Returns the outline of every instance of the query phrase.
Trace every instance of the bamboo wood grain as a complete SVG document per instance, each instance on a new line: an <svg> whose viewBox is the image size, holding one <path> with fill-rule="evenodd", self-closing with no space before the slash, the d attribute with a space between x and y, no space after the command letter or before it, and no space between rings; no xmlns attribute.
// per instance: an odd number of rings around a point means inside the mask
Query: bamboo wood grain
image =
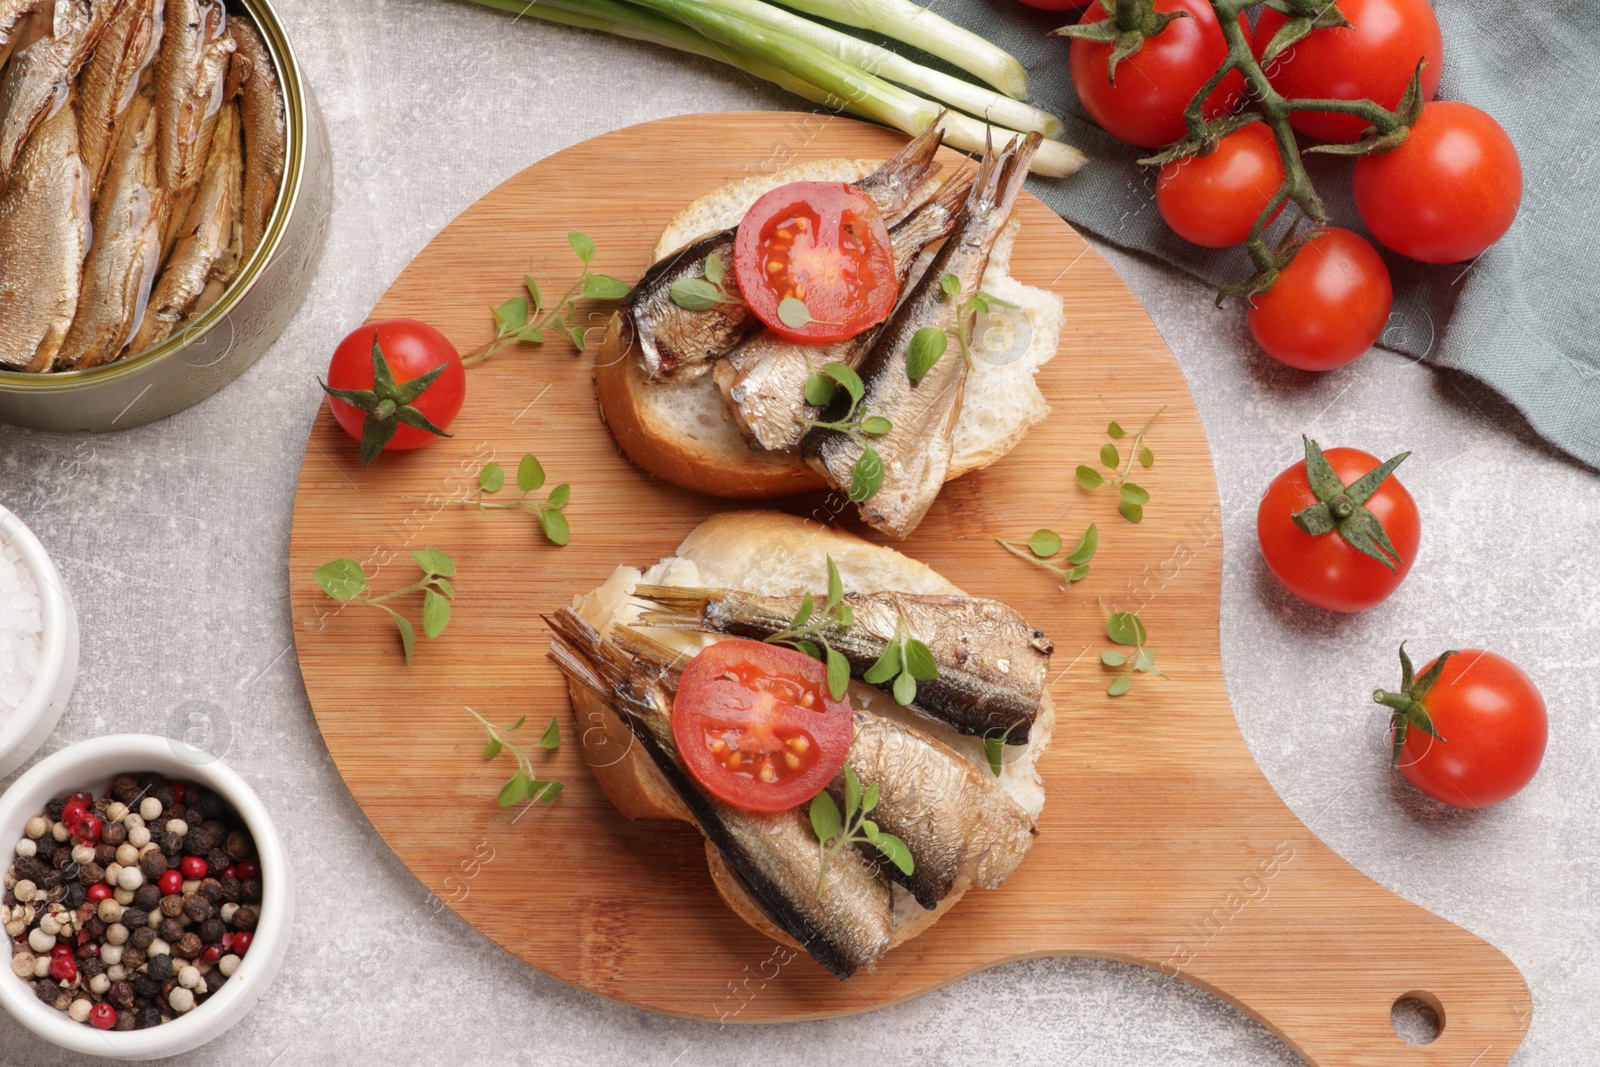
<svg viewBox="0 0 1600 1067"><path fill-rule="evenodd" d="M506 351L469 373L469 395L449 441L359 468L354 447L324 409L310 434L296 502L289 579L301 671L322 732L346 782L384 839L437 897L509 952L572 985L655 1011L729 1022L797 1020L861 1012L917 996L1002 961L1067 954L1131 961L1181 977L1241 1007L1318 1067L1506 1064L1532 1018L1528 989L1514 966L1488 943L1381 888L1322 845L1277 797L1250 757L1227 699L1219 658L1220 515L1206 439L1181 373L1148 317L1112 269L1051 211L1027 196L1012 269L1022 281L1061 292L1068 310L1059 354L1038 379L1055 410L1010 457L949 486L904 549L972 592L1009 601L1057 642L1053 693L1061 710L1053 747L1040 765L1050 795L1033 853L1003 890L973 892L929 933L888 955L875 973L841 983L733 919L712 891L698 835L683 826L627 822L612 809L583 765L575 723L539 615L598 585L619 562L645 566L666 554L707 514L741 505L697 496L645 475L622 458L598 418L587 361L559 339ZM467 351L491 335L488 306L518 294L525 272L557 294L579 271L565 232L583 229L599 246L595 269L631 279L643 272L659 229L689 198L738 176L810 158L887 156L901 139L878 127L814 115L767 112L685 116L611 132L558 153L513 177L457 218L402 273L372 314L425 318ZM328 601L310 579L314 566L342 555L364 560L380 591L414 580L406 551L427 546L448 550L459 564L454 620L442 639L420 642L409 670L385 615ZM524 451L537 452L554 483L572 482L570 547L546 545L531 516L459 506L489 457L513 465ZM529 742L555 717L565 743L537 761L567 788L557 803L524 811L494 806L510 757L483 761L484 736L464 706L502 723L527 714ZM1112 492L1086 493L1073 483L1074 465L1094 461L1110 419L1135 427L1165 404L1150 439L1158 464L1140 476L1154 497L1140 526L1119 519ZM1066 592L992 542L1050 526L1073 538L1091 521L1103 534L1091 577ZM1107 698L1099 599L1141 613L1166 680L1141 678L1123 699ZM1392 1003L1414 992L1439 1005L1444 1031L1427 1047L1403 1044L1389 1024ZM820 494L780 504L801 514L826 514L831 502Z"/></svg>

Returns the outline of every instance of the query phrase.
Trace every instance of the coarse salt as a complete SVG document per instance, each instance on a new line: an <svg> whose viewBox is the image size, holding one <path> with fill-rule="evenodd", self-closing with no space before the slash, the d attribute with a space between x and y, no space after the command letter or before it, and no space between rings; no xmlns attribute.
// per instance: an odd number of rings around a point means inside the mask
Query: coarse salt
<svg viewBox="0 0 1600 1067"><path fill-rule="evenodd" d="M41 604L35 579L22 561L16 547L0 540L0 723L4 722L22 703L38 670L42 646Z"/></svg>

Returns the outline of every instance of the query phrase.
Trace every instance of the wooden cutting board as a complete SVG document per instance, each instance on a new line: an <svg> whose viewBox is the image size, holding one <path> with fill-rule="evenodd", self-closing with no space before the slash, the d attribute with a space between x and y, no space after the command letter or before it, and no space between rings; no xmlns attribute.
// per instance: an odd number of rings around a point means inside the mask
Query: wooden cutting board
<svg viewBox="0 0 1600 1067"><path fill-rule="evenodd" d="M584 767L564 686L550 662L540 615L599 584L618 563L646 565L667 554L708 513L742 505L688 493L644 474L621 457L597 416L587 359L560 340L506 351L469 372L469 395L449 441L360 468L351 442L323 409L310 435L296 500L289 577L299 660L311 704L339 771L383 838L444 905L526 962L575 986L651 1010L723 1022L791 1021L854 1013L909 999L1006 960L1090 955L1144 964L1196 984L1243 1008L1313 1065L1505 1064L1531 1021L1530 991L1513 965L1488 943L1381 888L1321 844L1275 794L1252 760L1228 702L1219 657L1220 514L1206 440L1181 372L1144 310L1108 264L1050 210L1026 195L1012 270L1021 281L1060 292L1068 309L1059 355L1039 376L1054 413L999 465L949 485L905 549L973 593L1007 600L1055 639L1056 741L1040 765L1050 795L1033 852L1003 890L973 892L929 933L891 953L874 973L842 982L732 918L711 888L698 834L680 824L628 823L613 810ZM524 273L560 293L579 272L565 234L584 230L599 246L594 269L636 279L664 222L690 199L731 179L811 158L888 156L904 139L878 127L808 113L687 115L620 130L566 149L515 176L459 216L414 259L372 313L426 319L466 351L491 336L488 307L518 294ZM310 577L315 566L342 555L362 560L382 592L415 580L408 549L445 549L459 564L454 619L440 640L419 641L414 667L405 667L393 625L379 612L328 601ZM548 546L529 515L458 506L488 458L513 466L529 450L571 491L569 547ZM526 713L531 742L554 715L565 742L540 765L567 786L557 803L524 811L494 805L510 759L483 760L484 735L465 707L505 724ZM1111 419L1133 428L1164 406L1149 438L1157 463L1140 478L1153 494L1142 525L1121 520L1111 491L1085 492L1074 483L1074 466L1094 462ZM1073 539L1092 521L1102 533L1091 576L1067 592L993 543L1048 525ZM1108 698L1100 599L1143 616L1164 679L1141 677L1127 697ZM1410 993L1438 1006L1444 1030L1430 1046L1405 1045L1390 1026L1391 1005ZM828 503L821 494L779 504L802 515Z"/></svg>

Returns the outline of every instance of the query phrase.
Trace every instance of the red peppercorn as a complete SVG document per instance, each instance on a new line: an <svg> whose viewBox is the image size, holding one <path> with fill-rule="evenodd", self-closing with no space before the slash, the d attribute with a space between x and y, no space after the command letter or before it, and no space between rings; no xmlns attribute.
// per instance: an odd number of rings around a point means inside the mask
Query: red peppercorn
<svg viewBox="0 0 1600 1067"><path fill-rule="evenodd" d="M221 957L223 953L223 946L220 944L214 944L207 947L202 954L202 962L211 963L216 963Z"/></svg>
<svg viewBox="0 0 1600 1067"><path fill-rule="evenodd" d="M86 805L76 800L69 800L63 807L60 820L69 828L74 826L88 815L89 811Z"/></svg>
<svg viewBox="0 0 1600 1067"><path fill-rule="evenodd" d="M62 943L58 943L50 950L50 956L52 960L74 955L72 945Z"/></svg>
<svg viewBox="0 0 1600 1067"><path fill-rule="evenodd" d="M173 792L176 804L185 804L187 795L187 784L180 781L173 781L169 784Z"/></svg>
<svg viewBox="0 0 1600 1067"><path fill-rule="evenodd" d="M183 877L179 870L170 869L159 877L157 884L162 896L170 896L180 893L182 889Z"/></svg>
<svg viewBox="0 0 1600 1067"><path fill-rule="evenodd" d="M233 947L236 934L230 931L224 934L221 940L220 944L223 949L227 951L231 951Z"/></svg>
<svg viewBox="0 0 1600 1067"><path fill-rule="evenodd" d="M53 979L63 982L74 982L78 975L78 964L69 951L69 955L53 956L49 968L49 973Z"/></svg>
<svg viewBox="0 0 1600 1067"><path fill-rule="evenodd" d="M234 865L230 865L223 870L221 877L224 878L232 878L237 879L237 867Z"/></svg>
<svg viewBox="0 0 1600 1067"><path fill-rule="evenodd" d="M234 934L233 943L231 949L233 954L241 957L245 956L253 940L253 933L241 931Z"/></svg>
<svg viewBox="0 0 1600 1067"><path fill-rule="evenodd" d="M108 1002L100 1002L91 1007L89 1014L89 1021L96 1028L103 1030L111 1029L116 1024L116 1009Z"/></svg>
<svg viewBox="0 0 1600 1067"><path fill-rule="evenodd" d="M197 856L187 856L182 859L180 866L183 878L191 880L199 880L205 878L208 872L208 864L204 858Z"/></svg>
<svg viewBox="0 0 1600 1067"><path fill-rule="evenodd" d="M89 901L97 904L113 896L113 890L108 884L101 882L89 887L86 894Z"/></svg>
<svg viewBox="0 0 1600 1067"><path fill-rule="evenodd" d="M258 863L254 860L247 859L240 861L235 865L236 877L242 881L255 879L259 877L260 871Z"/></svg>
<svg viewBox="0 0 1600 1067"><path fill-rule="evenodd" d="M88 843L98 842L101 836L103 825L99 817L92 814L87 814L71 825L73 835L79 840Z"/></svg>

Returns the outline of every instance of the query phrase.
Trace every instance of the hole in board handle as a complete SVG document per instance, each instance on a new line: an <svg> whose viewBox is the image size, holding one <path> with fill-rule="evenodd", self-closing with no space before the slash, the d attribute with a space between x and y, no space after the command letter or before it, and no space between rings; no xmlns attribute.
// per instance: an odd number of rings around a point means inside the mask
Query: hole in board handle
<svg viewBox="0 0 1600 1067"><path fill-rule="evenodd" d="M1395 1000L1391 1008L1391 1025L1401 1040L1411 1045L1427 1045L1436 1040L1443 1032L1446 1022L1446 1014L1439 999L1426 991L1415 990L1403 994Z"/></svg>

